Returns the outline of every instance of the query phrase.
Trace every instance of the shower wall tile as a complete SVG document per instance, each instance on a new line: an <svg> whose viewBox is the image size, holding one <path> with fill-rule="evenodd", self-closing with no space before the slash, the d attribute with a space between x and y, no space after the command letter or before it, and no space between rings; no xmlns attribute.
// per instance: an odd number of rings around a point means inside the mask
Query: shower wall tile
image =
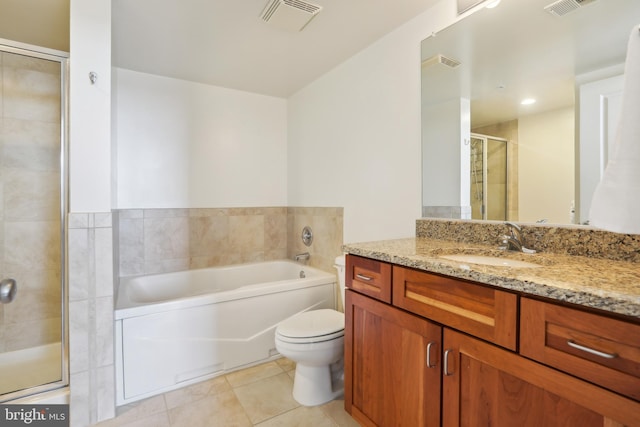
<svg viewBox="0 0 640 427"><path fill-rule="evenodd" d="M69 342L70 364L70 373L73 374L87 371L89 368L89 336L90 332L89 311L89 300L83 300L69 302L69 332L70 338Z"/></svg>
<svg viewBox="0 0 640 427"><path fill-rule="evenodd" d="M264 245L265 237L264 232L265 224L263 215L235 215L229 217L229 245L231 251L243 254L261 252L264 250Z"/></svg>
<svg viewBox="0 0 640 427"><path fill-rule="evenodd" d="M142 217L138 218L128 216L126 210L117 214L126 213L120 216L118 223L119 224L118 237L119 261L119 276L125 276L137 275L145 273L144 266L145 257L144 242L144 221Z"/></svg>
<svg viewBox="0 0 640 427"><path fill-rule="evenodd" d="M342 208L298 208L295 214L289 214L289 207L247 207L243 208L150 209L118 210L113 213L118 216L119 228L117 232L119 268L119 277L168 272L189 269L286 258L299 253L289 247L293 239L289 240L289 219L299 215L305 216L317 222L320 237L316 244L312 264L332 271L333 259L339 254L342 243Z"/></svg>
<svg viewBox="0 0 640 427"><path fill-rule="evenodd" d="M146 261L154 261L172 259L189 259L189 220L187 216L174 217L173 215L169 217L157 217L153 216L148 218L145 212L144 227L144 255Z"/></svg>
<svg viewBox="0 0 640 427"><path fill-rule="evenodd" d="M70 301L84 300L88 298L89 294L89 289L87 285L90 281L91 270L89 246L89 232L88 228L77 228L68 230L68 255L69 277L68 276L69 298Z"/></svg>
<svg viewBox="0 0 640 427"><path fill-rule="evenodd" d="M90 404L91 392L91 387L89 375L89 371L84 371L70 374L70 379L70 415L71 425L76 426L88 426L92 424L90 418L91 408Z"/></svg>
<svg viewBox="0 0 640 427"><path fill-rule="evenodd" d="M25 68L22 64L4 62L3 67L3 89L4 117L50 122L60 122L60 83L59 66L57 73Z"/></svg>
<svg viewBox="0 0 640 427"><path fill-rule="evenodd" d="M69 286L70 290L69 321L71 416L73 425L90 425L111 417L115 414L114 387L113 379L115 375L113 342L114 338L113 309L113 229L112 213L72 213L68 218Z"/></svg>
<svg viewBox="0 0 640 427"><path fill-rule="evenodd" d="M38 268L53 269L58 268L60 261L60 239L59 224L55 222L36 221L30 222L10 222L4 221L4 256L6 265L14 265L21 268L30 269Z"/></svg>
<svg viewBox="0 0 640 427"><path fill-rule="evenodd" d="M95 264L96 294L97 297L112 296L114 287L113 282L113 230L109 227L98 228L96 224L95 233ZM112 223L109 218L109 223Z"/></svg>
<svg viewBox="0 0 640 427"><path fill-rule="evenodd" d="M333 267L336 257L343 253L341 249L343 241L343 208L331 207L289 207L287 211L287 250L288 258L292 258L297 254L307 252L311 254L308 265L330 272L335 272ZM311 246L306 246L302 241L302 231L305 226L309 226L313 233L313 240Z"/></svg>

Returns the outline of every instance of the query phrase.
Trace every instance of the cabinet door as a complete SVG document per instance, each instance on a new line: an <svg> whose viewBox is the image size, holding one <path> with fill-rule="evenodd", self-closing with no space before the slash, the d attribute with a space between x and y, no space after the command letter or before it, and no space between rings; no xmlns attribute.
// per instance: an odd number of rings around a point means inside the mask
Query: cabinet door
<svg viewBox="0 0 640 427"><path fill-rule="evenodd" d="M441 327L423 319L349 290L346 295L345 320L345 408L357 421L366 426L438 426L440 422L440 375Z"/></svg>
<svg viewBox="0 0 640 427"><path fill-rule="evenodd" d="M445 328L444 332L443 379L443 426L536 426L553 427L578 426L582 427L601 426L640 426L640 403L634 401L568 375L547 367L495 346Z"/></svg>

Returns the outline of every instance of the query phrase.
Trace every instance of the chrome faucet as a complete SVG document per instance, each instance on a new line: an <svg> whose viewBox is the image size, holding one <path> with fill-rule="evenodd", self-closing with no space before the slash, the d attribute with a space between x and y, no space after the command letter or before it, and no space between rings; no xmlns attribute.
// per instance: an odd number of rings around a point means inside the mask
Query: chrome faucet
<svg viewBox="0 0 640 427"><path fill-rule="evenodd" d="M522 235L522 229L517 224L510 222L504 223L508 226L509 230L509 235L502 236L502 243L505 245L500 247L501 249L510 250L531 254L536 252L535 250L531 249L525 247L524 242Z"/></svg>
<svg viewBox="0 0 640 427"><path fill-rule="evenodd" d="M305 252L305 253L298 254L294 256L294 260L297 262L301 261L301 260L305 262L309 260L310 256L310 254L309 252Z"/></svg>

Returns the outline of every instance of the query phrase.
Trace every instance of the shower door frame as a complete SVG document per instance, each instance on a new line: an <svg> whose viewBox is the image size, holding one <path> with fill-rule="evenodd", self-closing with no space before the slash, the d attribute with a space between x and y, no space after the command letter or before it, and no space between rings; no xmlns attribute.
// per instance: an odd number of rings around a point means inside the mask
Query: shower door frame
<svg viewBox="0 0 640 427"><path fill-rule="evenodd" d="M68 297L67 232L68 196L68 143L69 139L68 128L69 104L69 53L65 52L0 38L0 51L24 56L58 62L60 66L60 213L60 246L61 326L61 380L18 390L0 395L0 403L8 403L13 400L63 388L69 386L69 352Z"/></svg>
<svg viewBox="0 0 640 427"><path fill-rule="evenodd" d="M505 220L508 220L509 216L509 160L509 144L507 139L479 133L472 132L469 138L474 138L482 141L483 150L482 151L482 176L483 180L482 187L482 204L481 206L482 220L488 220L488 206L490 198L488 192L488 140L492 140L504 143L505 145L505 193L504 204Z"/></svg>

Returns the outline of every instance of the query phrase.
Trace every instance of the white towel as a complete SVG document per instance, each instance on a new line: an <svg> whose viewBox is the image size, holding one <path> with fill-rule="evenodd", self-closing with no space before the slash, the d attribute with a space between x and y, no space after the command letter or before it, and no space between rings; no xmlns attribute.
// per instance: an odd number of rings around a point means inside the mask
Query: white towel
<svg viewBox="0 0 640 427"><path fill-rule="evenodd" d="M640 24L632 30L629 41L625 66L624 85L622 97L622 109L611 156L602 178L595 190L592 201L589 216L590 225L614 232L628 234L640 234Z"/></svg>

